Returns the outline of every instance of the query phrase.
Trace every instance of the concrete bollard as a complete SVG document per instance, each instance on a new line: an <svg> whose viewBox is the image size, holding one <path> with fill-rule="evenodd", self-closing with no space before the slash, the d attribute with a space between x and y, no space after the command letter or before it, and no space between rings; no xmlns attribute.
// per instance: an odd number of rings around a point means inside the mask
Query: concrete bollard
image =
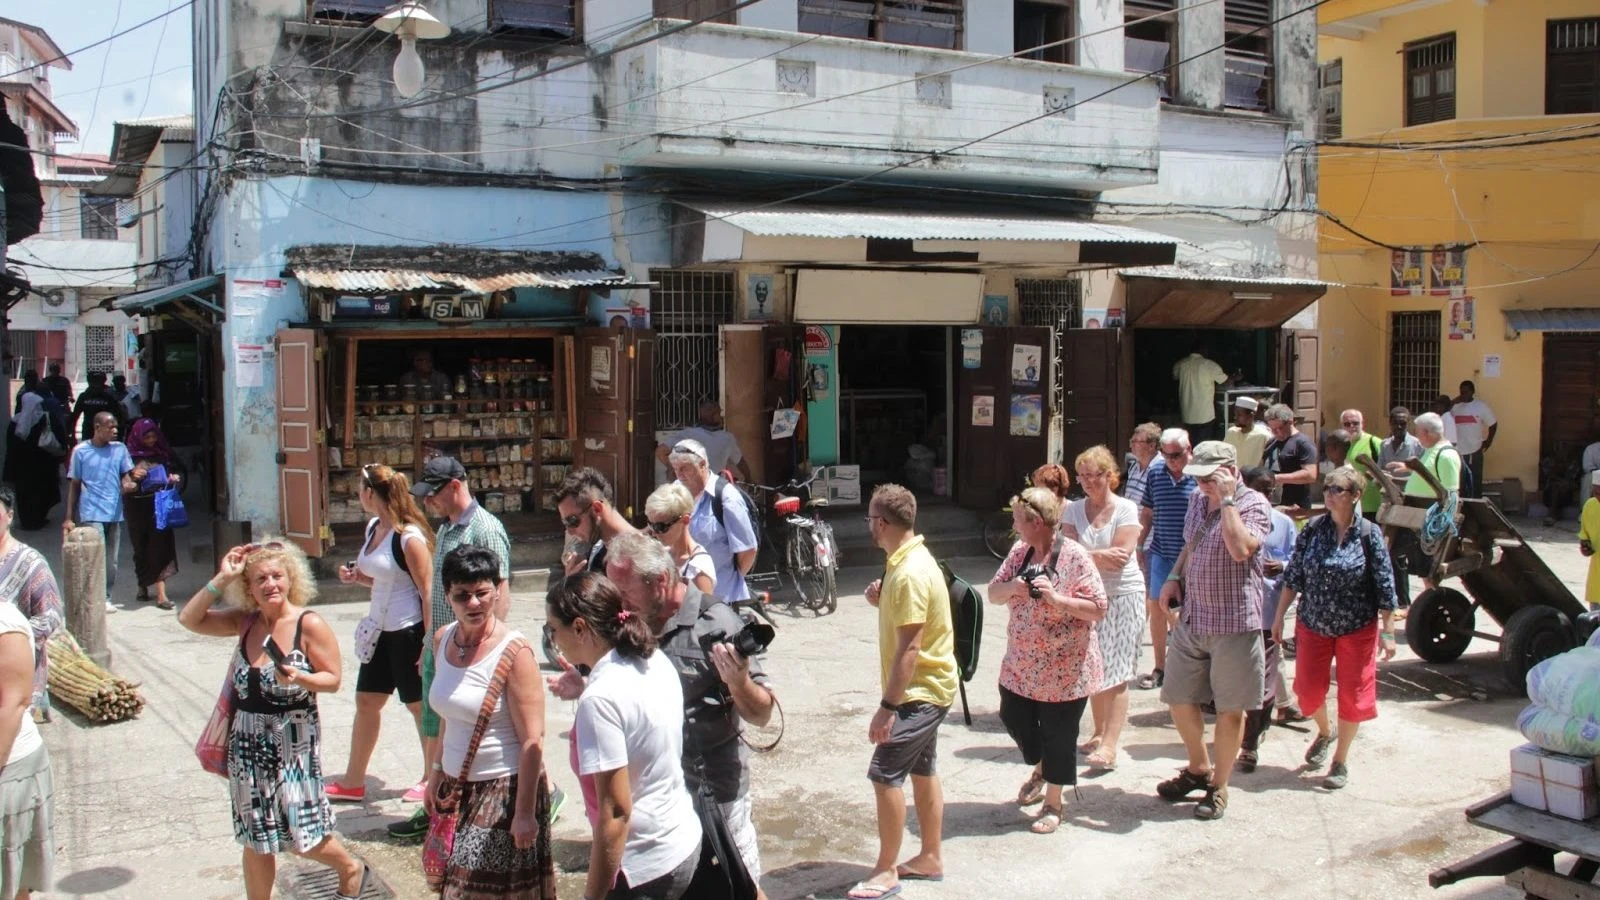
<svg viewBox="0 0 1600 900"><path fill-rule="evenodd" d="M106 605L107 599L104 537L97 527L79 526L67 535L62 546L64 612L68 629L85 653L102 668L110 668L106 622Z"/></svg>

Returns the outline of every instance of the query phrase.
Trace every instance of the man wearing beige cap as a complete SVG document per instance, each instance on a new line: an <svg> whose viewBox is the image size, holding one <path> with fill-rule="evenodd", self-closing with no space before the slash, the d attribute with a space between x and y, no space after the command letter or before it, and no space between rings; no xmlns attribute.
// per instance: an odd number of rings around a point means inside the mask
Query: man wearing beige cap
<svg viewBox="0 0 1600 900"><path fill-rule="evenodd" d="M1183 551L1161 589L1160 601L1174 623L1168 642L1162 699L1169 707L1189 760L1177 777L1161 783L1156 790L1163 799L1179 802L1198 790L1206 792L1193 813L1200 819L1221 819L1228 803L1227 784L1241 747L1246 711L1262 706L1265 674L1261 616L1266 582L1261 548L1271 529L1271 502L1242 483L1234 447L1218 440L1199 443L1183 473L1198 481L1185 518ZM1216 706L1215 755L1208 757L1201 706L1210 702Z"/></svg>
<svg viewBox="0 0 1600 900"><path fill-rule="evenodd" d="M1251 397L1238 397L1233 404L1233 423L1227 430L1224 441L1235 448L1238 466L1241 470L1261 465L1265 448L1274 436L1267 426L1255 417L1260 403Z"/></svg>

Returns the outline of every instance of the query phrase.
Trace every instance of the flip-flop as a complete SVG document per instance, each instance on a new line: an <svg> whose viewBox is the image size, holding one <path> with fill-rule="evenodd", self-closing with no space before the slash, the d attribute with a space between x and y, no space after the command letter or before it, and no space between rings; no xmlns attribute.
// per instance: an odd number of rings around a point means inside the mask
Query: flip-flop
<svg viewBox="0 0 1600 900"><path fill-rule="evenodd" d="M902 887L898 884L888 887L870 884L866 882L859 882L846 893L847 900L882 900L886 898L897 896L902 892Z"/></svg>
<svg viewBox="0 0 1600 900"><path fill-rule="evenodd" d="M903 881L914 881L941 882L945 879L943 873L925 873L912 870L901 864L896 870L897 877Z"/></svg>
<svg viewBox="0 0 1600 900"><path fill-rule="evenodd" d="M166 599L160 599L156 600L155 604L158 609L165 610L171 610L175 608L174 603L168 598Z"/></svg>
<svg viewBox="0 0 1600 900"><path fill-rule="evenodd" d="M1117 766L1117 760L1115 755L1108 756L1099 750L1097 750L1086 757L1085 762L1090 769L1108 771L1114 771Z"/></svg>

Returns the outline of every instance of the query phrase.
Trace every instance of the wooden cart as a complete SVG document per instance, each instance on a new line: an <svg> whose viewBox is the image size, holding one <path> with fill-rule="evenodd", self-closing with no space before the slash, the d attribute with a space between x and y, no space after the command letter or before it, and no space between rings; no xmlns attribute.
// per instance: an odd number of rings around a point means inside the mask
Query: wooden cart
<svg viewBox="0 0 1600 900"><path fill-rule="evenodd" d="M1574 821L1518 805L1505 791L1468 808L1466 814L1471 824L1510 836L1511 840L1430 873L1429 885L1437 888L1475 877L1504 876L1508 884L1523 891L1527 897L1549 900L1600 900L1600 887L1592 883L1600 868L1600 820ZM1555 854L1568 853L1578 858L1565 874L1556 869Z"/></svg>
<svg viewBox="0 0 1600 900"><path fill-rule="evenodd" d="M1535 552L1512 523L1490 501L1464 497L1457 502L1455 533L1443 537L1435 547L1421 546L1431 556L1426 566L1409 570L1430 580L1434 586L1416 598L1404 622L1408 645L1422 659L1439 664L1460 658L1475 636L1500 643L1501 672L1509 688L1523 693L1527 671L1538 662L1576 647L1595 629L1594 617ZM1385 497L1377 516L1393 549L1404 530L1417 533L1419 544L1432 499L1404 496L1399 482L1365 456L1358 460L1369 478L1377 478ZM1441 501L1447 493L1432 474L1413 458L1406 466L1423 477ZM1501 635L1475 630L1475 617L1480 609L1502 627ZM1457 578L1465 593L1446 583Z"/></svg>

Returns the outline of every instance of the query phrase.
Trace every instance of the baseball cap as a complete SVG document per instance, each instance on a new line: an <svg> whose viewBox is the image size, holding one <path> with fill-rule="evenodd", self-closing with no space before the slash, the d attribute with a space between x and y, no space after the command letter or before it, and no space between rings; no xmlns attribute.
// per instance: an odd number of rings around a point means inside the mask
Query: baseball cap
<svg viewBox="0 0 1600 900"><path fill-rule="evenodd" d="M424 465L422 474L416 484L411 489L411 494L420 499L429 497L453 480L465 480L468 474L459 461L450 456L441 456L428 460Z"/></svg>
<svg viewBox="0 0 1600 900"><path fill-rule="evenodd" d="M687 454L695 456L700 460L702 464L709 465L709 458L707 450L701 442L691 439L683 439L676 442L673 446L671 452L675 454Z"/></svg>
<svg viewBox="0 0 1600 900"><path fill-rule="evenodd" d="M1258 410L1259 404L1257 400L1246 396L1242 396L1237 398L1234 404L1236 408L1244 409L1253 412Z"/></svg>
<svg viewBox="0 0 1600 900"><path fill-rule="evenodd" d="M1191 461L1183 470L1185 475L1200 478L1208 477L1221 466L1237 466L1236 451L1232 445L1222 441L1208 440L1200 443L1193 450Z"/></svg>

